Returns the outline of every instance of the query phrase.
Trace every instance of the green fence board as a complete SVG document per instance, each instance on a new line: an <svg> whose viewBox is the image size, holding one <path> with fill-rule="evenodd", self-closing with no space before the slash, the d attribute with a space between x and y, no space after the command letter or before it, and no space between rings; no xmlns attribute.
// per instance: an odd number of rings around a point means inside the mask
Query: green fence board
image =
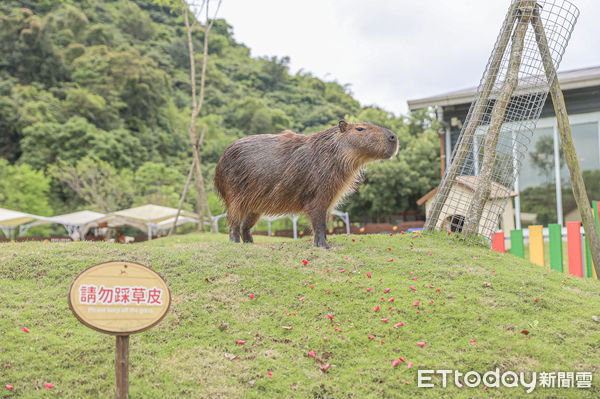
<svg viewBox="0 0 600 399"><path fill-rule="evenodd" d="M524 258L524 253L523 234L522 230L511 230L510 234L511 248L510 253L514 255L519 257Z"/></svg>
<svg viewBox="0 0 600 399"><path fill-rule="evenodd" d="M563 272L563 264L562 241L562 226L559 224L548 224L549 234L550 263L551 269Z"/></svg>

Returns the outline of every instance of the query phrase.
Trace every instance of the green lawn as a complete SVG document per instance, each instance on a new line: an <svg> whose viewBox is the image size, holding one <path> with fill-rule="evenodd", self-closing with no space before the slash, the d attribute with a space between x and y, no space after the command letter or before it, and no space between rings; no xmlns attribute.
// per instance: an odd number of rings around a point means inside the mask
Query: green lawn
<svg viewBox="0 0 600 399"><path fill-rule="evenodd" d="M116 259L135 261L148 265L165 277L173 295L172 309L159 326L131 337L130 397L135 398L261 398L474 397L517 397L526 394L523 388L455 388L453 383L441 389L441 376L434 377L435 388L417 388L418 369L456 369L462 372L495 370L532 372L587 371L594 373L591 390L537 388L529 397L600 397L600 325L591 316L600 315L599 281L574 279L529 263L525 260L479 248L468 247L445 238L406 235L332 236L332 250L312 248L310 240L286 240L256 236L262 243L243 245L226 242L226 235L192 234L131 245L100 243L17 243L0 245L0 398L104 398L113 396L115 338L88 329L71 314L66 297L70 283L81 270L93 264ZM54 383L55 389L44 390L45 382ZM407 361L393 367L399 356ZM5 383L14 386L13 392L4 388Z"/></svg>

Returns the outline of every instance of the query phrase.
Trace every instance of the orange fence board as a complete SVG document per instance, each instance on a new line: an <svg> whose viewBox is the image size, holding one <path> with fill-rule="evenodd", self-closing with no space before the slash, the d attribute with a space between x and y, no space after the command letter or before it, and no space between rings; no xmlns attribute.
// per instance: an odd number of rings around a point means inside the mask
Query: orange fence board
<svg viewBox="0 0 600 399"><path fill-rule="evenodd" d="M535 264L542 266L545 266L544 259L543 229L543 225L535 225L527 227L529 231L530 251L530 261Z"/></svg>

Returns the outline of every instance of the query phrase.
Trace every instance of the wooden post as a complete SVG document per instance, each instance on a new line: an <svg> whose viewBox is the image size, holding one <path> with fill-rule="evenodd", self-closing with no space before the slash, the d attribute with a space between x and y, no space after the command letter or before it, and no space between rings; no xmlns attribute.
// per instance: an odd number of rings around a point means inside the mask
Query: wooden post
<svg viewBox="0 0 600 399"><path fill-rule="evenodd" d="M556 76L556 71L551 56L543 26L540 17L538 5L535 5L532 23L535 31L536 39L550 86L550 92L552 97L566 163L569 170L571 186L581 216L585 234L588 239L595 272L600 276L600 237L597 230L594 225L594 216L591 209L572 138L572 134L563 94Z"/></svg>
<svg viewBox="0 0 600 399"><path fill-rule="evenodd" d="M502 28L502 33L498 41L487 71L488 73L482 90L473 109L473 113L469 118L465 127L463 136L455 152L455 157L447 171L446 177L442 179L433 203L439 205L431 207L430 213L424 226L425 231L434 231L442 209L456 178L462 167L466 156L472 143L478 124L485 110L491 92L497 77L497 73L501 64L502 59L512 33L514 23L517 18L517 9L518 3L513 3L504 24Z"/></svg>
<svg viewBox="0 0 600 399"><path fill-rule="evenodd" d="M504 82L491 113L491 118L485 141L483 162L480 175L466 215L463 233L467 236L477 235L484 207L489 198L492 178L497 151L499 137L504 121L506 110L511 100L514 91L518 85L518 76L522 58L525 37L533 11L533 2L525 2L519 8L520 16L513 34L509 61Z"/></svg>
<svg viewBox="0 0 600 399"><path fill-rule="evenodd" d="M128 373L129 357L129 335L116 335L116 347L115 370L116 374L115 385L115 395L116 399L128 399L128 395L129 377Z"/></svg>

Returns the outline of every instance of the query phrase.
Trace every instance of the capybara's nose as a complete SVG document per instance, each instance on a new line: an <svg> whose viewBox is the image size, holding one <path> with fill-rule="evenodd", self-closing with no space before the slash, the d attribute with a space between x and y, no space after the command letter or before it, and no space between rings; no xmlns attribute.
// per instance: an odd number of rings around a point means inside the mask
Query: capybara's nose
<svg viewBox="0 0 600 399"><path fill-rule="evenodd" d="M395 142L396 140L396 136L394 135L390 135L389 137L388 135L388 140L391 142Z"/></svg>

